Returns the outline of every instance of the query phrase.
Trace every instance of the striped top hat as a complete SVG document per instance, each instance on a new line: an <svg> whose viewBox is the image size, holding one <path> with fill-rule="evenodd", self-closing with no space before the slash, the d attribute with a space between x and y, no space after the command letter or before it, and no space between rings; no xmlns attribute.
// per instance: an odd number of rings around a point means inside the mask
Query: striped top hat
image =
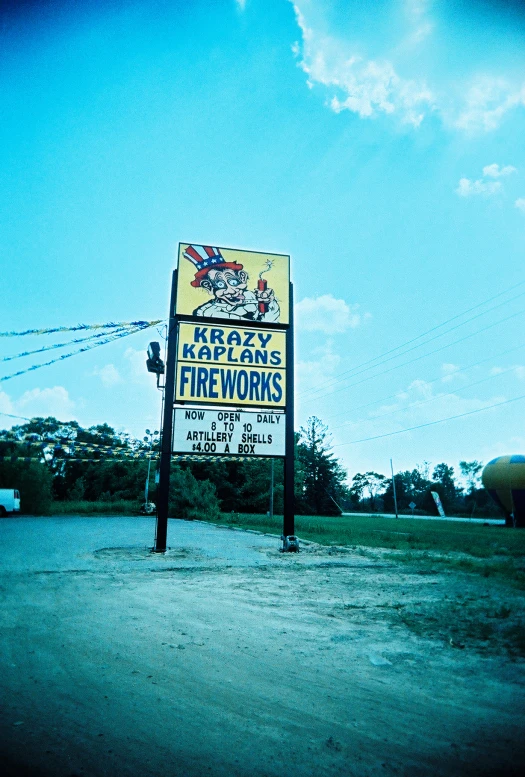
<svg viewBox="0 0 525 777"><path fill-rule="evenodd" d="M196 270L195 277L191 284L193 287L199 287L210 269L220 269L243 270L243 265L232 262L227 262L223 257L219 249L211 246L189 245L182 255L193 264Z"/></svg>

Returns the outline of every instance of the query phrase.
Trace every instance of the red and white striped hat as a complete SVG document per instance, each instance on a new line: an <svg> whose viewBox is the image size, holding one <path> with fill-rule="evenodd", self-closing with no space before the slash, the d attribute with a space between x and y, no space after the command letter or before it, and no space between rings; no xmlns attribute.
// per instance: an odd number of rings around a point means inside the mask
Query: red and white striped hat
<svg viewBox="0 0 525 777"><path fill-rule="evenodd" d="M219 249L215 247L198 245L189 245L182 255L193 264L197 271L191 285L198 288L210 269L214 269L225 268L235 270L243 270L243 265L232 262L225 261Z"/></svg>

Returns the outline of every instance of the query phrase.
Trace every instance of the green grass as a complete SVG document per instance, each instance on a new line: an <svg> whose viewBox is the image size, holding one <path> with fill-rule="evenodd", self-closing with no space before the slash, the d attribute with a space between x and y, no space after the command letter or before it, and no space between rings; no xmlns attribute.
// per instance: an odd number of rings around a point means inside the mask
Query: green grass
<svg viewBox="0 0 525 777"><path fill-rule="evenodd" d="M108 515L138 515L140 504L131 500L103 501L95 501L93 502L81 500L82 501L57 501L52 504L51 510L51 514L56 515L99 515L103 514Z"/></svg>
<svg viewBox="0 0 525 777"><path fill-rule="evenodd" d="M349 516L333 517L311 516L295 516L295 530L298 537L327 545L343 545L406 551L431 551L464 553L477 558L492 558L496 556L519 557L525 555L525 531L507 529L502 526L486 526L464 522L420 520L411 518L399 518L357 514ZM282 531L282 516L275 516L272 522L266 515L237 513L221 513L221 523L280 535Z"/></svg>
<svg viewBox="0 0 525 777"><path fill-rule="evenodd" d="M502 526L435 520L435 521L354 514L350 516L333 517L311 516L295 516L295 532L301 539L310 540L327 546L336 545L351 547L362 553L367 548L391 551L391 560L417 565L421 574L449 569L495 579L525 591L525 531L509 529ZM271 522L266 515L222 513L220 523L280 535L282 531L282 516L276 516Z"/></svg>

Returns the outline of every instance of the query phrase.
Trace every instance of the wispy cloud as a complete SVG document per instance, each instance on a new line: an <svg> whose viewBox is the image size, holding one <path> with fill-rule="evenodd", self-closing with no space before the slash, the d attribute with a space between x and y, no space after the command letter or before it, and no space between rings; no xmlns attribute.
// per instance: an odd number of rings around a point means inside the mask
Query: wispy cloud
<svg viewBox="0 0 525 777"><path fill-rule="evenodd" d="M62 386L54 386L56 387L42 389L36 388L27 391L13 404L15 411L21 415L31 417L38 416L42 416L46 417L50 415L62 420L70 420L73 414L75 403L70 397L67 389Z"/></svg>
<svg viewBox="0 0 525 777"><path fill-rule="evenodd" d="M302 48L297 42L292 49L299 60L299 65L308 77L307 83L311 88L316 83L332 88L336 92L328 103L336 114L346 110L357 113L360 117L373 117L379 114L398 114L403 122L418 126L421 122L426 111L433 102L433 96L423 81L401 78L390 61L367 59L346 49L343 43L332 37L318 33L308 25L298 5L294 4L296 19L302 33Z"/></svg>
<svg viewBox="0 0 525 777"><path fill-rule="evenodd" d="M442 363L442 369L443 373L442 382L449 382L453 379L455 374L460 368L459 366L452 363Z"/></svg>
<svg viewBox="0 0 525 777"><path fill-rule="evenodd" d="M505 367L497 366L492 367L490 371L490 375L498 375L506 373L510 371L520 380L525 380L525 366L521 365L512 365L514 366L503 368Z"/></svg>
<svg viewBox="0 0 525 777"><path fill-rule="evenodd" d="M515 202L515 207L517 208L524 213L525 213L525 198L517 198Z"/></svg>
<svg viewBox="0 0 525 777"><path fill-rule="evenodd" d="M342 299L336 299L330 293L314 298L303 298L295 307L296 327L304 331L319 331L327 334L342 333L361 324L363 318L368 318L369 314L360 314L358 304L348 304Z"/></svg>
<svg viewBox="0 0 525 777"><path fill-rule="evenodd" d="M330 339L325 345L320 348L314 349L311 354L312 358L306 361L297 361L295 367L295 373L298 391L301 394L306 391L324 386L327 380L333 376L341 361L341 357L332 350L333 344Z"/></svg>
<svg viewBox="0 0 525 777"><path fill-rule="evenodd" d="M483 168L483 176L488 177L497 178L506 176L511 174L517 172L516 166L509 165L502 167L495 163L488 165Z"/></svg>
<svg viewBox="0 0 525 777"><path fill-rule="evenodd" d="M497 181L484 182L484 181L480 179L473 181L467 178L461 178L457 187L456 192L459 196L466 197L477 195L489 196L494 194L501 190L501 182Z"/></svg>
<svg viewBox="0 0 525 777"><path fill-rule="evenodd" d="M323 22L309 23L303 10L306 0L292 0L302 40L294 44L293 51L301 68L307 74L307 85L311 88L319 84L328 91L327 106L337 114L347 110L363 118L372 118L382 115L396 116L401 122L417 128L428 115L439 115L447 126L470 134L495 130L509 111L525 104L525 82L488 75L467 77L459 88L457 78L432 85L421 74L421 49L433 32L435 25L430 13L432 3L421 0L405 0L404 28L398 40L385 47L385 56L368 57L362 53L366 42L357 43L342 39L340 32L332 34L325 31ZM318 3L307 5L310 15L319 11Z"/></svg>
<svg viewBox="0 0 525 777"><path fill-rule="evenodd" d="M101 368L96 367L92 374L100 378L104 386L111 387L121 382L122 379L119 372L116 367L112 364L108 364Z"/></svg>
<svg viewBox="0 0 525 777"><path fill-rule="evenodd" d="M490 131L498 128L503 118L511 109L525 105L525 84L517 86L502 78L494 78L490 76L484 76L471 84L467 91L463 106L460 109L459 114L453 122L454 126L467 132Z"/></svg>

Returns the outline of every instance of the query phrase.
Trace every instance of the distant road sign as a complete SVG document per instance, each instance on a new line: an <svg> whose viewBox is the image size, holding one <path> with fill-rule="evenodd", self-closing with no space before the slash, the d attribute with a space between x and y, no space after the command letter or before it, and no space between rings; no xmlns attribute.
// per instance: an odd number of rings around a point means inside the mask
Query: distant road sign
<svg viewBox="0 0 525 777"><path fill-rule="evenodd" d="M208 453L218 455L247 455L271 457L283 457L285 453L285 413L254 412L223 409L183 408L175 407L173 442L173 453Z"/></svg>
<svg viewBox="0 0 525 777"><path fill-rule="evenodd" d="M410 509L414 510L416 507L417 506L415 502L413 502L413 501L409 503L409 505Z"/></svg>

